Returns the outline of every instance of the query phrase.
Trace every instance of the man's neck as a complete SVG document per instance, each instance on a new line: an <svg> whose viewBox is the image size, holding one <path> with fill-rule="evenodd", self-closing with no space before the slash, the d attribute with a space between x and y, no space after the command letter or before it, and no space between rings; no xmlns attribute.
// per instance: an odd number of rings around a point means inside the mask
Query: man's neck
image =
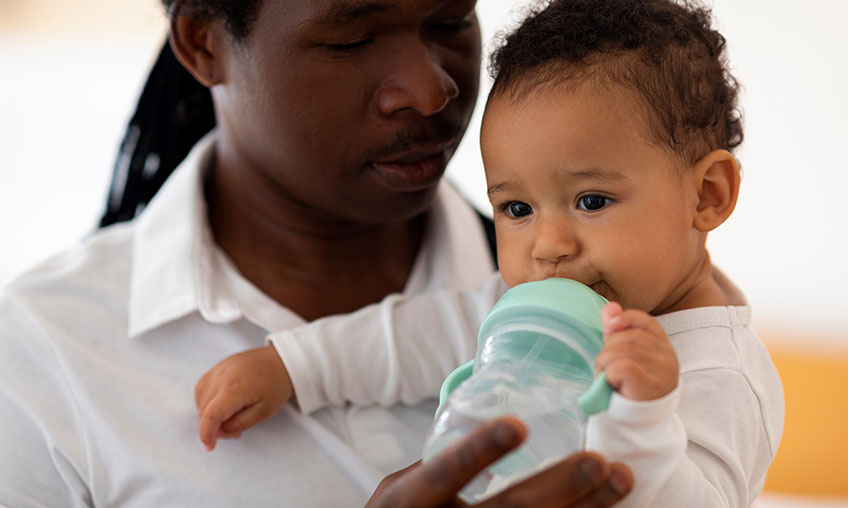
<svg viewBox="0 0 848 508"><path fill-rule="evenodd" d="M411 271L423 238L424 216L388 224L360 224L332 217L313 210L302 210L303 205L280 196L276 198L266 190L257 193L248 179L234 177L237 173L215 169L211 171L205 187L209 222L215 241L247 279L270 297L309 321L328 315L352 311L381 300L390 293L402 291Z"/></svg>

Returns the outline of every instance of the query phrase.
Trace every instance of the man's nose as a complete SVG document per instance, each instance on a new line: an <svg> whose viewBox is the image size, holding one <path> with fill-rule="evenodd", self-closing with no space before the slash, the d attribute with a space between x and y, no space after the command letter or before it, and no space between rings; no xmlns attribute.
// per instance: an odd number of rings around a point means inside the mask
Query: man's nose
<svg viewBox="0 0 848 508"><path fill-rule="evenodd" d="M424 116L430 116L443 110L449 102L459 95L459 89L455 80L445 69L435 51L420 40L396 46L396 52L387 64L392 66L392 70L377 91L377 105L381 114L390 115L402 110L413 110Z"/></svg>
<svg viewBox="0 0 848 508"><path fill-rule="evenodd" d="M538 218L534 227L535 240L531 254L534 260L556 263L575 258L580 253L580 245L575 230L568 220L557 218Z"/></svg>

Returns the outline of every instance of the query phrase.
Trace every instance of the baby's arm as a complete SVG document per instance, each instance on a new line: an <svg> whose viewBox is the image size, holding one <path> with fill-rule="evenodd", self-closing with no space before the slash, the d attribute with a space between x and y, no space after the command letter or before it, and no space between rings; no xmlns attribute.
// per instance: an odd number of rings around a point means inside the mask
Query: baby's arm
<svg viewBox="0 0 848 508"><path fill-rule="evenodd" d="M272 334L269 338L286 364L300 410L306 413L331 405L341 405L347 402L359 405L377 404L387 406L398 403L414 404L428 397L437 396L444 378L458 366L475 356L477 331L485 316L507 287L498 274L494 274L472 291L442 290L412 295L394 294L380 302L350 314L323 318L304 326Z"/></svg>
<svg viewBox="0 0 848 508"><path fill-rule="evenodd" d="M635 489L621 503L621 507L748 507L760 490L779 440L779 423L782 419L782 405L772 401L765 407L748 374L732 368L699 362L698 348L710 351L718 347L707 332L690 343L688 371L681 375L679 385L657 399L635 400L637 396L651 391L653 386L670 385L655 361L622 369L626 373L618 379L620 391L613 395L608 411L591 417L587 434L587 449L598 451L629 466L635 474ZM766 352L759 353L748 343L743 343L752 364L770 364ZM762 366L759 382L780 385L773 370ZM619 378L611 362L607 366L608 377ZM637 356L648 352L650 345L643 351L631 344ZM635 393L627 391L628 383L634 380ZM609 335L605 340L609 346L614 342ZM605 331L611 331L616 327L607 327L605 322Z"/></svg>
<svg viewBox="0 0 848 508"><path fill-rule="evenodd" d="M200 439L210 451L219 437L238 437L241 432L270 417L294 395L303 413L309 413L322 407L350 402L361 405L378 404L387 406L400 402L412 404L430 396L436 396L443 380L457 366L474 356L476 349L476 331L489 309L507 288L499 276L495 274L473 291L441 290L411 296L396 294L350 314L326 317L299 327L270 334L270 346L246 351L226 358L204 375L196 385L195 398L201 419Z"/></svg>

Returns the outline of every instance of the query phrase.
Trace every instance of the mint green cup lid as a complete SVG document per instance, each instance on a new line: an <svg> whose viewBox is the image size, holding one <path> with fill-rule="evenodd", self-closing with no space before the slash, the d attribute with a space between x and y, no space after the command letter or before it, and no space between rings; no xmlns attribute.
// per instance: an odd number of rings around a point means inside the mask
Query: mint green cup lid
<svg viewBox="0 0 848 508"><path fill-rule="evenodd" d="M601 310L608 301L587 286L573 280L558 278L553 278L516 285L507 291L493 307L481 325L478 336L478 347L482 347L493 328L508 320L521 320L528 316L543 314L554 318L565 326L580 331L579 336L582 342L579 346L593 358L603 347L601 316ZM612 390L601 373L594 381L588 390L578 399L578 404L586 416L607 409ZM451 392L463 381L472 374L474 361L472 360L455 369L444 381L440 393L439 414Z"/></svg>
<svg viewBox="0 0 848 508"><path fill-rule="evenodd" d="M545 310L587 329L598 339L600 345L602 345L601 311L607 300L585 285L573 280L561 278L551 278L546 280L523 283L508 290L493 307L481 325L478 335L478 347L485 339L491 327L509 315L519 315L523 313Z"/></svg>

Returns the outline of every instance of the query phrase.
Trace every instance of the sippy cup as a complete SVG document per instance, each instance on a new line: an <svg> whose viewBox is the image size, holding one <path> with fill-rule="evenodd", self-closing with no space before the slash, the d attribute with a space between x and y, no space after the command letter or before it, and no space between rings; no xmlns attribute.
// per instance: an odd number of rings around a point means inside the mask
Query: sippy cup
<svg viewBox="0 0 848 508"><path fill-rule="evenodd" d="M425 461L464 436L481 423L499 416L514 415L522 419L528 428L528 437L522 445L473 479L460 493L464 501L472 503L489 497L583 448L587 416L607 408L612 391L603 374L594 377L594 360L602 348L601 309L607 301L582 283L566 279L555 278L517 285L505 293L488 314L480 328L476 358L459 367L447 377L442 387L435 422L428 435L423 456Z"/></svg>

